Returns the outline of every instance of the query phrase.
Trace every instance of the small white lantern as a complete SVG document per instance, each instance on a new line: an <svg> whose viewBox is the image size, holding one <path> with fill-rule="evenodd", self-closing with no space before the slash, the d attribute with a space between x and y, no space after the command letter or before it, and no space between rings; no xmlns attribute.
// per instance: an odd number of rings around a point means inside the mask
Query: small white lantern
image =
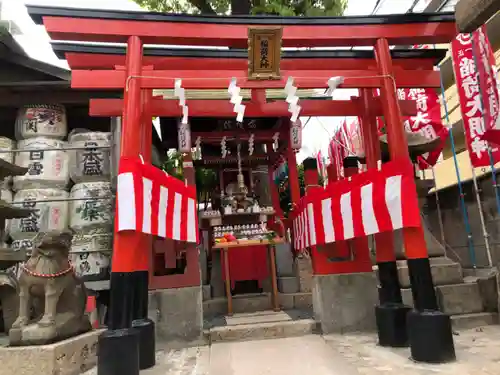
<svg viewBox="0 0 500 375"><path fill-rule="evenodd" d="M299 118L297 121L293 122L290 123L290 145L292 149L297 150L301 149L302 145L302 124Z"/></svg>
<svg viewBox="0 0 500 375"><path fill-rule="evenodd" d="M178 127L178 151L182 153L189 153L191 150L191 136L190 127L188 123L186 124L179 122Z"/></svg>

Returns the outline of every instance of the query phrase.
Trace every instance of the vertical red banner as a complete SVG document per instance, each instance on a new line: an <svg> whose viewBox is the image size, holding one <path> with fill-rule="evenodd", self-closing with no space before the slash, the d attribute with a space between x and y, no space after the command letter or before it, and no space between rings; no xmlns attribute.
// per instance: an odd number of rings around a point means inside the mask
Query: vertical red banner
<svg viewBox="0 0 500 375"><path fill-rule="evenodd" d="M496 63L491 45L488 38L485 24L473 33L473 48L475 62L477 66L477 70L479 75L479 84L482 97L482 101L485 132L482 138L483 139L495 144L500 144L500 125L498 117L499 113L499 102L498 83Z"/></svg>
<svg viewBox="0 0 500 375"><path fill-rule="evenodd" d="M475 68L474 55L472 47L472 38L470 34L459 34L451 43L453 66L465 132L467 146L473 167L481 167L490 165L490 161L488 153L488 143L484 138L486 129L483 115L479 83L479 74ZM493 157L496 163L500 158L500 153L498 148L493 148Z"/></svg>
<svg viewBox="0 0 500 375"><path fill-rule="evenodd" d="M416 101L417 111L417 116L404 117L405 130L409 133L418 133L428 139L433 140L437 138L441 139L440 146L432 152L422 155L419 159L419 164L420 168L424 169L429 167L435 165L440 155L449 132L447 128L442 124L440 104L437 92L433 89L398 89L398 96L399 100L412 100Z"/></svg>

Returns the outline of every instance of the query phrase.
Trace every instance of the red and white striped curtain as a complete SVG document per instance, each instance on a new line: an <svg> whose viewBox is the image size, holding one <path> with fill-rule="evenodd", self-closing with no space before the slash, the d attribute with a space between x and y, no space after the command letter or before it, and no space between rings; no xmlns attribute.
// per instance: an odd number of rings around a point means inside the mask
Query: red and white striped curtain
<svg viewBox="0 0 500 375"><path fill-rule="evenodd" d="M151 165L142 163L140 159L130 158L121 158L117 186L117 215L115 219L115 224L118 231L136 231L174 240L195 243L199 241L196 195L195 188L185 185L185 183L167 174L163 171Z"/></svg>
<svg viewBox="0 0 500 375"><path fill-rule="evenodd" d="M412 165L404 161L392 161L383 165L380 171L376 170L370 170L353 176L350 181L342 180L329 185L325 189L318 188L313 194L303 197L292 217L293 222L294 246L295 250L301 250L310 246L321 245L408 227L417 227L421 225Z"/></svg>

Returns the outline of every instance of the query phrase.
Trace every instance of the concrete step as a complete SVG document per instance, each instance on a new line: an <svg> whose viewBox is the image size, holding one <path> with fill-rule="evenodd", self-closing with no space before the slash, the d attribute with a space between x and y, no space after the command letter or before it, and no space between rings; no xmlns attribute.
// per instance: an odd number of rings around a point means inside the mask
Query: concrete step
<svg viewBox="0 0 500 375"><path fill-rule="evenodd" d="M458 284L463 282L463 275L461 265L443 257L439 257L437 258L431 258L431 271L434 285L439 285ZM400 283L402 288L410 288L410 281L408 268L405 261L398 261L398 271Z"/></svg>
<svg viewBox="0 0 500 375"><path fill-rule="evenodd" d="M300 283L298 278L294 276L280 276L277 280L278 291L281 293L295 293L299 292L300 288Z"/></svg>
<svg viewBox="0 0 500 375"><path fill-rule="evenodd" d="M211 286L209 285L202 285L202 295L203 301L205 301L211 299Z"/></svg>
<svg viewBox="0 0 500 375"><path fill-rule="evenodd" d="M233 313L247 313L270 310L272 309L270 293L263 293L261 294L249 294L233 296ZM312 311L312 293L296 292L298 293L279 293L278 296L281 308L287 310L297 309L304 310L308 310ZM203 302L203 316L208 317L227 314L227 298L214 298Z"/></svg>
<svg viewBox="0 0 500 375"><path fill-rule="evenodd" d="M459 284L436 286L436 295L439 307L442 312L452 315L461 314L479 313L484 311L484 307L479 288L478 283L463 283ZM403 302L409 306L413 306L413 301L411 291L411 289L403 289L402 292L403 298Z"/></svg>
<svg viewBox="0 0 500 375"><path fill-rule="evenodd" d="M498 324L498 313L486 312L482 312L480 313L476 313L459 315L455 315L451 316L452 325L454 330L460 330L471 329L483 326L490 325Z"/></svg>
<svg viewBox="0 0 500 375"><path fill-rule="evenodd" d="M266 293L260 294L249 294L233 296L233 313L244 313L270 310L272 307L270 294ZM203 304L204 316L212 316L226 314L227 312L227 298L213 298L213 299L204 301Z"/></svg>
<svg viewBox="0 0 500 375"><path fill-rule="evenodd" d="M226 316L223 322L204 330L204 335L210 342L258 340L301 336L311 334L316 332L316 322L305 314L295 311L282 311L280 312L266 311L250 314L234 314L232 317Z"/></svg>
<svg viewBox="0 0 500 375"><path fill-rule="evenodd" d="M312 311L312 292L298 292L296 293L280 293L279 296L280 304L281 308L288 310L295 309L308 311Z"/></svg>

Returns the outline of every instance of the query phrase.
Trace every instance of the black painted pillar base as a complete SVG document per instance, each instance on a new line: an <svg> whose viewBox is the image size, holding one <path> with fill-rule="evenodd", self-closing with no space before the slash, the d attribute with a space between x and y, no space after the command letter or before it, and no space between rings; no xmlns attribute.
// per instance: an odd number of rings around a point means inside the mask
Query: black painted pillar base
<svg viewBox="0 0 500 375"><path fill-rule="evenodd" d="M411 311L411 307L400 304L386 303L375 307L376 320L379 345L385 347L406 347L409 345L409 341L407 327L407 314Z"/></svg>
<svg viewBox="0 0 500 375"><path fill-rule="evenodd" d="M147 318L145 319L137 319L132 322L132 327L138 331L139 335L139 368L142 370L147 369L152 367L156 364L155 341L155 326L153 321Z"/></svg>
<svg viewBox="0 0 500 375"><path fill-rule="evenodd" d="M433 363L444 363L454 361L456 358L450 317L439 311L421 311L413 310L408 313L408 328L411 353L412 359L418 362Z"/></svg>
<svg viewBox="0 0 500 375"><path fill-rule="evenodd" d="M394 261L377 262L378 272L378 277L380 282L380 286L378 290L380 304L382 305L386 303L395 304L402 304L402 297L396 260L392 260Z"/></svg>
<svg viewBox="0 0 500 375"><path fill-rule="evenodd" d="M454 345L450 316L439 311L434 287L432 278L429 257L424 258L408 259L407 262L415 309L409 313L407 322L412 359L419 362L432 363L443 363L452 361L456 359Z"/></svg>
<svg viewBox="0 0 500 375"><path fill-rule="evenodd" d="M380 304L375 307L375 311L379 345L386 347L408 347L407 318L407 314L412 307L406 306L402 303L402 297L396 261L378 262L378 273L380 284L378 291Z"/></svg>
<svg viewBox="0 0 500 375"><path fill-rule="evenodd" d="M98 343L97 374L100 375L139 375L140 370L139 365L139 331L131 327L126 329L108 330L104 332L99 336Z"/></svg>
<svg viewBox="0 0 500 375"><path fill-rule="evenodd" d="M134 332L138 355L137 364L137 371L155 366L155 329L154 322L148 319L147 315L148 307L148 271L136 271L132 272L111 272L111 279L110 292L109 337L103 335L104 345L108 345L119 346L120 337L124 341L123 345L130 345L130 340L129 335L115 335L114 332L120 332L127 331ZM116 372L102 372L102 375L114 375ZM98 363L101 363L101 349L99 349L98 357ZM114 371L114 367L110 369L109 366L114 366L108 363L107 371ZM132 375L136 372L127 372L122 375ZM103 359L102 362L106 361L114 363L108 359Z"/></svg>

